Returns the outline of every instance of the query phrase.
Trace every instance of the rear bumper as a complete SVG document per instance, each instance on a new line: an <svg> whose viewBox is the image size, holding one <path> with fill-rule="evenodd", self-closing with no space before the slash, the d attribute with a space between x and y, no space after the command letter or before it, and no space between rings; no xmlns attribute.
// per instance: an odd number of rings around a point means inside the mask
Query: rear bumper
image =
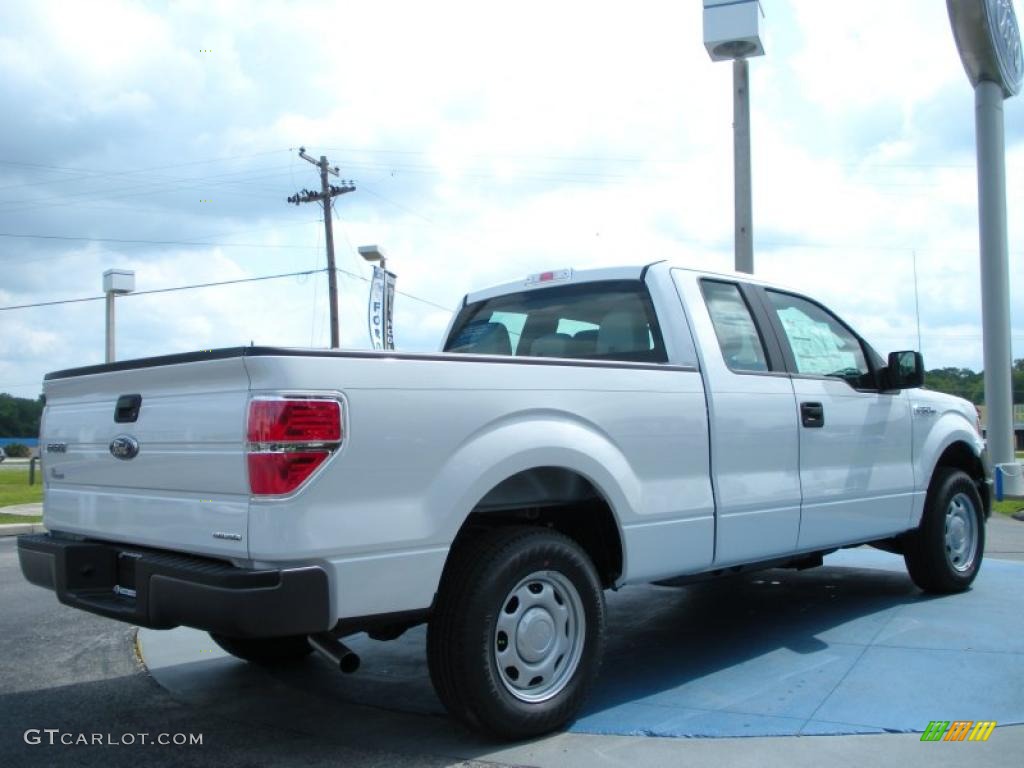
<svg viewBox="0 0 1024 768"><path fill-rule="evenodd" d="M62 539L47 533L19 536L18 550L21 569L28 582L53 590L61 603L110 618L155 629L167 629L182 625L236 637L252 637L308 634L331 629L328 577L323 569L313 566L290 569L241 569L222 561L120 544Z"/></svg>

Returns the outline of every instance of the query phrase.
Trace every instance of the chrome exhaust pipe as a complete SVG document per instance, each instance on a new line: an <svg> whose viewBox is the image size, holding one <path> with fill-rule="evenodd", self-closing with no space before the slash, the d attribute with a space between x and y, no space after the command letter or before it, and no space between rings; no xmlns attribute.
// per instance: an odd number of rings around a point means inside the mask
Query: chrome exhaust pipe
<svg viewBox="0 0 1024 768"><path fill-rule="evenodd" d="M339 640L327 632L307 635L307 641L313 649L336 664L341 671L346 674L354 673L360 667L360 659L358 655Z"/></svg>

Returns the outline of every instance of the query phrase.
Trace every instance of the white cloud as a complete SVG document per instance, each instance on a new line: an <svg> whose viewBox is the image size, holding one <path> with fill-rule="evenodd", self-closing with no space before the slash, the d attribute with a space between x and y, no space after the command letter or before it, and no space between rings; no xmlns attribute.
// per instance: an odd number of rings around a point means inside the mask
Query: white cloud
<svg viewBox="0 0 1024 768"><path fill-rule="evenodd" d="M222 247L10 240L0 243L0 301L13 304L98 293L99 274L111 265L137 269L139 290L322 267L322 229L314 206L287 207L283 197L318 183L314 168L282 150L302 144L342 166L360 190L338 199L338 265L366 277L354 246L377 241L389 251L401 290L452 307L463 292L551 267L600 265L675 257L698 266L728 270L732 260L732 172L730 67L709 62L701 44L700 4L665 0L632 8L610 3L303 3L208 3L195 0L162 11L135 3L33 6L33 14L0 14L0 62L8 76L0 92L12 121L0 157L35 166L0 165L0 231L166 241L211 240ZM917 345L911 253L917 250L923 343L930 364L981 366L972 103L941 3L929 0L845 4L767 0L768 56L751 61L758 275L803 289L832 305L884 351ZM119 303L120 354L141 355L244 343L326 344L326 278L318 276L122 299ZM10 342L0 347L0 390L53 369L97 361L102 352L102 306L98 303L0 313L0 338L32 332L32 352ZM1019 100L1007 103L1011 276L1024 275L1024 232L1020 230L1024 157ZM435 349L449 314L402 296L396 307L400 345ZM341 276L341 337L346 345L366 345L365 281ZM1020 328L1024 314L1016 282L1012 310ZM204 158L251 155L222 163L184 165Z"/></svg>

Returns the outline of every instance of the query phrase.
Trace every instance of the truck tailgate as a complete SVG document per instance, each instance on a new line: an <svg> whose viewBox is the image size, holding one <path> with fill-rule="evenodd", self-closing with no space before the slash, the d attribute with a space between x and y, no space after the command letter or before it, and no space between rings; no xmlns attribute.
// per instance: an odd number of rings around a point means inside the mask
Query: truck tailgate
<svg viewBox="0 0 1024 768"><path fill-rule="evenodd" d="M249 384L242 356L92 373L45 381L46 405L39 439L44 473L44 522L50 530L81 534L94 538L245 559L249 551L247 534L249 495L244 448L246 410ZM142 396L136 420L114 421L119 396ZM118 459L116 442L127 449Z"/></svg>

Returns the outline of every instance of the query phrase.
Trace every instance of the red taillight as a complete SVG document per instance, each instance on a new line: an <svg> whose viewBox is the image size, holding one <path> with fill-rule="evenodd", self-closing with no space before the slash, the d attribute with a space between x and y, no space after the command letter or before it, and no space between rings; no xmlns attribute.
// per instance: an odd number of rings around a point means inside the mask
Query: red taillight
<svg viewBox="0 0 1024 768"><path fill-rule="evenodd" d="M335 400L304 398L253 399L249 405L247 429L248 449L247 458L250 488L253 495L283 495L296 490L340 446L343 436L341 403Z"/></svg>
<svg viewBox="0 0 1024 768"><path fill-rule="evenodd" d="M305 442L335 442L341 439L341 424L340 403L332 400L290 400L254 400L250 402L248 425L248 441L255 443Z"/></svg>
<svg viewBox="0 0 1024 768"><path fill-rule="evenodd" d="M258 495L276 495L287 494L299 487L329 455L328 451L312 452L250 453L248 457L249 480L252 493Z"/></svg>

